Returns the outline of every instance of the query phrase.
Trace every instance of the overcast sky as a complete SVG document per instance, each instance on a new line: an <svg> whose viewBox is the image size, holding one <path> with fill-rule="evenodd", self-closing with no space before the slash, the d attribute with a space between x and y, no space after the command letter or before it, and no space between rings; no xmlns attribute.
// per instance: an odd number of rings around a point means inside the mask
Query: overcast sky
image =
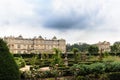
<svg viewBox="0 0 120 80"><path fill-rule="evenodd" d="M11 36L19 36L20 34L24 37L31 38L35 36L39 36L40 35L49 39L50 39L54 36L61 38L66 39L67 43L75 43L79 42L94 43L101 41L108 41L112 43L116 41L120 41L120 0L0 0L0 35L1 37L13 35Z"/></svg>

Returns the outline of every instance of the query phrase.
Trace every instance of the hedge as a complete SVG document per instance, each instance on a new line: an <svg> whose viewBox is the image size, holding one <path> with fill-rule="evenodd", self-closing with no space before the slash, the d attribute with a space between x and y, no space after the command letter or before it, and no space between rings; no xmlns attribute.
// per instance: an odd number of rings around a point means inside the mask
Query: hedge
<svg viewBox="0 0 120 80"><path fill-rule="evenodd" d="M91 65L85 64L74 64L71 68L70 66L70 71L72 71L73 75L82 75L95 74L99 74L113 72L119 72L120 70L120 62L115 62L117 61L113 62L108 62L100 63L100 62L89 64Z"/></svg>
<svg viewBox="0 0 120 80"><path fill-rule="evenodd" d="M20 75L18 67L13 57L10 53L6 43L1 39L0 40L0 80L20 80Z"/></svg>

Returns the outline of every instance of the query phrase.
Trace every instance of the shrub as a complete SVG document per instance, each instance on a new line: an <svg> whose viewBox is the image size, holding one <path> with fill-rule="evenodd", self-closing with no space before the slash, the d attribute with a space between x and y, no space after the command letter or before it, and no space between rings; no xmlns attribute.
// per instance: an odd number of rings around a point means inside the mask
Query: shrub
<svg viewBox="0 0 120 80"><path fill-rule="evenodd" d="M104 52L103 54L103 58L104 56L105 58L109 56L109 52Z"/></svg>
<svg viewBox="0 0 120 80"><path fill-rule="evenodd" d="M108 76L109 80L120 80L120 72L111 72L113 73L109 73Z"/></svg>
<svg viewBox="0 0 120 80"><path fill-rule="evenodd" d="M50 71L45 71L40 73L40 77L43 78L47 78L54 77L58 76L58 71L54 70Z"/></svg>
<svg viewBox="0 0 120 80"><path fill-rule="evenodd" d="M101 74L99 80L111 80L109 79L107 74Z"/></svg>
<svg viewBox="0 0 120 80"><path fill-rule="evenodd" d="M0 40L0 80L19 80L20 78L20 77L19 73L20 75L18 67L15 61L14 60L13 56L11 55L8 48L6 43L1 39Z"/></svg>
<svg viewBox="0 0 120 80"><path fill-rule="evenodd" d="M90 65L90 67L91 73L100 74L105 72L105 64L103 63L94 63Z"/></svg>
<svg viewBox="0 0 120 80"><path fill-rule="evenodd" d="M77 76L80 75L87 75L92 73L95 74L99 74L104 73L106 68L105 69L105 64L103 63L94 63L90 65L82 64L78 65L78 64L73 65L70 69L73 73L73 74Z"/></svg>
<svg viewBox="0 0 120 80"><path fill-rule="evenodd" d="M108 64L106 64L106 72L116 72L120 71L120 62L114 61L116 62L112 62Z"/></svg>
<svg viewBox="0 0 120 80"><path fill-rule="evenodd" d="M70 70L75 76L82 75L86 75L90 73L90 69L89 65L82 64L80 65L77 64L73 65L70 69Z"/></svg>
<svg viewBox="0 0 120 80"><path fill-rule="evenodd" d="M47 71L43 72L43 73L42 77L46 78L50 77L54 77L54 76L56 73L52 71L53 72Z"/></svg>
<svg viewBox="0 0 120 80"><path fill-rule="evenodd" d="M87 79L83 76L79 76L74 80L85 80Z"/></svg>
<svg viewBox="0 0 120 80"><path fill-rule="evenodd" d="M19 68L21 68L25 66L25 62L23 58L21 57L16 57L14 58Z"/></svg>
<svg viewBox="0 0 120 80"><path fill-rule="evenodd" d="M21 79L24 80L30 80L32 76L31 75L31 71L24 71L26 72L21 72Z"/></svg>

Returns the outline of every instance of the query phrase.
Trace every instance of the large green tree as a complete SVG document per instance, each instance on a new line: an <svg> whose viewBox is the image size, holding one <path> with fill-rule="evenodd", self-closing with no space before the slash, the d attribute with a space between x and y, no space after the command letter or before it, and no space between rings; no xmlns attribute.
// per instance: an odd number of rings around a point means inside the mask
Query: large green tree
<svg viewBox="0 0 120 80"><path fill-rule="evenodd" d="M88 49L89 54L98 54L99 49L98 48L97 46L93 45L91 45Z"/></svg>
<svg viewBox="0 0 120 80"><path fill-rule="evenodd" d="M116 42L112 45L114 46L111 46L111 51L113 54L114 52L116 56L117 53L120 53L120 42L118 42L120 41Z"/></svg>
<svg viewBox="0 0 120 80"><path fill-rule="evenodd" d="M4 39L0 39L0 80L20 80L19 70L17 65L13 57L10 53L6 43L2 40Z"/></svg>

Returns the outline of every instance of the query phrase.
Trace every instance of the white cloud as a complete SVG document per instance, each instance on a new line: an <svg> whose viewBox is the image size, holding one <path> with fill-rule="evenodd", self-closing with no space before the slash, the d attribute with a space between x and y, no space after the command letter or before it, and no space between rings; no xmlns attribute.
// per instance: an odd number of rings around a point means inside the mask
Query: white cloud
<svg viewBox="0 0 120 80"><path fill-rule="evenodd" d="M16 24L16 21L17 23L20 19L34 16L33 7L33 6L25 2L25 0L0 0L0 21L2 25L11 24Z"/></svg>

